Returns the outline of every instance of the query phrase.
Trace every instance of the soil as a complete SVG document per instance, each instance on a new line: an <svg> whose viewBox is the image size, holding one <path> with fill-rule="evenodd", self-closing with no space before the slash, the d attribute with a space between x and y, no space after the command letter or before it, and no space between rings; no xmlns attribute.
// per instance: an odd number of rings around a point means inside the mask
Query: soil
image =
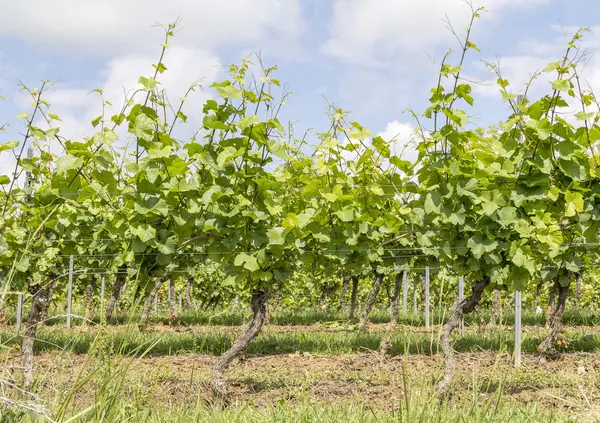
<svg viewBox="0 0 600 423"><path fill-rule="evenodd" d="M251 403L256 407L274 406L283 401L290 403L309 400L317 402L344 403L359 401L377 409L392 410L404 399L404 377L408 382L411 392L432 388L441 375L441 356L413 355L381 359L376 353L332 356L326 356L296 353L287 355L245 357L234 364L228 374L231 396L234 403ZM513 368L510 356L484 352L457 354L453 401L467 402L472 399L473 389L477 389L485 397L493 401L502 387L503 399L522 405L536 404L544 408L560 409L574 413L600 413L600 356L596 354L565 354L559 360L543 362L536 356L524 355L522 368ZM201 401L210 402L209 383L216 357L195 355L116 359L104 369L129 363L121 393L142 404L146 401L162 401L174 406ZM92 369L87 356L68 353L45 353L35 357L36 390L50 402L53 395L66 392L79 375L90 374ZM87 405L93 396L96 385L92 382L85 385L76 396L75 406ZM4 353L0 357L0 362L7 365L18 365L18 357Z"/></svg>

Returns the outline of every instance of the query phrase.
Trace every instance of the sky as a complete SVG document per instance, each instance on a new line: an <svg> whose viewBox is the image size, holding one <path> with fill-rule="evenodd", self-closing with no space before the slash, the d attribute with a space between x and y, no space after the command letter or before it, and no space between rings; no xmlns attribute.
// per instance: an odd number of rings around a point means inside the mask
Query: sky
<svg viewBox="0 0 600 423"><path fill-rule="evenodd" d="M462 39L471 14L469 5L462 0L172 0L107 0L99 1L79 0L5 0L0 18L0 96L0 125L9 124L0 137L0 142L22 139L23 125L15 116L28 111L31 102L18 84L39 88L43 80L53 81L46 98L62 120L60 134L74 140L95 133L90 121L100 113L99 97L89 91L102 88L106 99L120 106L125 92L136 87L138 76L153 74L151 64L157 62L165 32L155 24L167 24L181 18L181 23L164 60L168 69L161 81L172 97L183 96L188 86L199 79L205 88L192 96L185 113L192 118L191 124L201 122L201 104L213 95L209 84L227 78L227 67L259 52L266 66L277 65L276 77L293 92L283 108L280 120L293 122L296 135L310 129L309 141L315 132L327 130L327 103L333 104L350 112L350 118L389 140L395 139L395 152L400 152L410 141L415 122L405 111L409 108L421 113L427 106L431 88L435 86L441 56L451 48L450 63L458 64L460 46L443 19L447 18ZM600 2L593 0L474 0L474 5L487 8L475 23L471 39L482 52L471 51L463 66L463 75L474 82L475 105L466 110L474 123L482 127L502 120L509 112L495 85L496 78L484 62L498 63L504 77L511 82L511 91L519 94L532 73L561 58L569 38L579 27L590 27L592 32L585 35L583 46L593 53L600 47ZM582 74L592 88L600 85L600 62L592 57ZM0 152L0 174L11 174L14 160L13 151ZM530 93L532 97L548 88L548 80L541 79ZM403 158L414 161L415 153L408 147ZM192 134L180 133L182 140Z"/></svg>

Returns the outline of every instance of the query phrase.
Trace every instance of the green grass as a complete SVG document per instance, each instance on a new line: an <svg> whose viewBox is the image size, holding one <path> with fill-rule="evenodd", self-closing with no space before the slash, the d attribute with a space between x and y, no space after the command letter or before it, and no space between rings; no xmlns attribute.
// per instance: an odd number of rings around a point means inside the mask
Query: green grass
<svg viewBox="0 0 600 423"><path fill-rule="evenodd" d="M378 349L382 332L361 333L354 331L327 332L323 331L298 332L275 332L276 328L270 328L251 343L248 349L248 354L267 355L287 354L299 352L318 354L340 354L362 352ZM197 333L181 332L151 332L141 333L134 329L130 328L124 330L109 330L106 334L106 338L115 348L115 353L129 355L146 345L154 344L150 353L154 355L193 354L220 355L230 347L235 335L231 332L218 330ZM66 350L81 354L88 352L96 336L94 333L42 328L38 333L38 339L35 344L35 352ZM455 336L454 349L460 352L513 350L513 335L511 331L494 330L482 333L470 332ZM398 332L393 338L390 354L399 355L406 353L435 354L439 351L437 333L409 332ZM600 334L585 334L567 331L564 335L569 341L568 347L562 350L568 352L600 352ZM530 335L524 338L522 345L522 353L536 353L538 345L543 339L541 335ZM0 332L0 346L8 347L21 343L22 338L10 332Z"/></svg>
<svg viewBox="0 0 600 423"><path fill-rule="evenodd" d="M358 422L362 423L435 422L444 423L449 422L490 423L501 422L522 423L568 423L577 421L537 409L535 406L513 407L504 406L497 408L480 406L458 410L448 406L442 407L436 406L434 401L430 399L430 403L414 405L412 409L403 406L396 411L383 411L360 405L333 406L325 404L303 404L299 406L289 406L284 401L278 406L265 409L256 409L250 405L224 409L213 407L204 407L169 409L156 409L139 410L121 403L115 405L115 409L109 416L91 413L75 421L85 423L110 423L114 422L143 423L230 423L234 422L247 423L337 423ZM28 423L44 422L41 418L35 419L22 414L10 421Z"/></svg>
<svg viewBox="0 0 600 423"><path fill-rule="evenodd" d="M463 397L440 402L432 383L423 378L410 382L407 374L401 371L403 387L399 400L392 402L388 401L384 409L375 407L365 398L358 396L350 396L342 403L328 403L327 398L312 399L306 390L295 393L288 399L283 397L269 405L255 405L252 400L235 403L227 407L208 403L204 392L198 391L197 398L166 398L162 401L157 401L140 380L133 383L126 380L126 374L135 368L136 363L118 359L103 363L101 359L88 363L89 375L81 374L72 381L72 388L69 392L52 393L46 402L50 405L49 414L56 422L103 423L123 422L136 423L227 423L231 422L250 423L288 423L304 422L335 423L358 422L364 423L421 422L458 423L527 422L531 423L566 422L582 422L586 420L566 416L563 411L542 408L535 404L526 405L514 403L503 395L502 385L496 387L492 395L481 394L476 383L462 388L471 389L473 393ZM0 423L39 423L47 421L37 415L14 408L0 406ZM82 402L79 396L86 391L87 395Z"/></svg>
<svg viewBox="0 0 600 423"><path fill-rule="evenodd" d="M214 311L201 311L197 313L184 312L178 315L176 319L182 326L204 325L227 326L237 326L245 324L250 317L250 312L244 309L240 310L223 309ZM345 323L348 319L347 313L335 311L319 312L312 310L281 310L271 318L269 323L273 325L290 326L335 323ZM596 310L576 309L567 309L564 314L563 321L564 325L579 326L600 326L600 311ZM420 327L426 326L423 313L414 314L411 312L399 314L399 324ZM537 314L529 310L524 310L522 316L522 324L526 326L545 326L545 314ZM112 320L112 325L119 325L137 323L139 319L139 313L117 313ZM375 324L388 323L390 319L390 312L384 307L379 307L370 314L370 321ZM473 313L465 317L466 324L477 325L480 317L489 320L489 311L485 310L479 313ZM168 324L170 320L166 313L151 314L149 321L154 324L160 323ZM447 310L432 310L432 322L438 324L445 321ZM512 325L514 321L514 315L512 311L503 313L500 324ZM66 320L64 316L50 318L45 324L49 326L64 325ZM80 325L83 321L75 317L72 321L73 325ZM97 315L92 318L93 323L99 324L101 316ZM15 324L14 316L9 319L8 324Z"/></svg>

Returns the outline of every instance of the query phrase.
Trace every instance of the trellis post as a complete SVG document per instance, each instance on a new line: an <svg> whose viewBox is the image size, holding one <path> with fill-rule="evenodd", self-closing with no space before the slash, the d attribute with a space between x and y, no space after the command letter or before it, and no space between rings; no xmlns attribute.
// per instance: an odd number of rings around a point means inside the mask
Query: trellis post
<svg viewBox="0 0 600 423"><path fill-rule="evenodd" d="M430 327L430 293L429 289L430 283L430 269L428 265L427 264L425 271L425 327L428 328Z"/></svg>
<svg viewBox="0 0 600 423"><path fill-rule="evenodd" d="M408 273L406 270L403 274L403 312L406 313L407 311L408 289Z"/></svg>
<svg viewBox="0 0 600 423"><path fill-rule="evenodd" d="M521 366L521 324L522 318L521 314L522 310L522 295L521 291L515 291L515 315L514 352L514 362L515 366Z"/></svg>
<svg viewBox="0 0 600 423"><path fill-rule="evenodd" d="M416 316L417 312L417 275L416 273L413 279L413 312Z"/></svg>
<svg viewBox="0 0 600 423"><path fill-rule="evenodd" d="M74 260L72 254L69 261L69 272L68 285L67 308L67 318L66 327L69 328L71 327L72 303L73 280L74 266Z"/></svg>
<svg viewBox="0 0 600 423"><path fill-rule="evenodd" d="M101 304L104 305L106 289L106 275L103 275L101 281Z"/></svg>
<svg viewBox="0 0 600 423"><path fill-rule="evenodd" d="M464 299L464 276L459 276L458 283L458 299L461 303ZM464 331L464 317L465 316L461 317L460 325L460 329L461 335Z"/></svg>

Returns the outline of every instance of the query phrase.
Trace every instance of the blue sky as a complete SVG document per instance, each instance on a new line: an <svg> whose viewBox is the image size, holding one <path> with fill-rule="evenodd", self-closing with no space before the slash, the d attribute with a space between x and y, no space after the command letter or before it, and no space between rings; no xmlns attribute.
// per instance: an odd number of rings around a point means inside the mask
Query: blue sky
<svg viewBox="0 0 600 423"><path fill-rule="evenodd" d="M42 79L60 81L47 98L63 120L62 135L75 138L94 133L89 121L98 114L99 101L88 91L101 87L113 103L120 104L123 98L123 88L134 89L137 76L151 73L150 64L156 61L163 35L160 29L150 27L157 22L167 24L178 16L182 18L181 30L173 40L166 62L165 87L177 96L182 95L187 85L200 78L207 84L224 77L227 65L259 50L266 64L279 66L278 77L295 93L285 106L282 119L295 121L297 134L308 128L325 130L327 123L325 98L351 112L351 117L373 131L391 137L400 134L399 142L407 142L413 121L403 112L408 106L423 112L436 77L439 58L448 47L454 50L452 62L458 62L458 44L441 19L447 14L461 36L471 9L461 0L213 0L129 1L46 0L6 1L0 17L0 93L8 98L0 103L0 120L11 124L0 140L17 139L22 128L15 119L16 114L27 110L27 102L18 90L19 79L30 86L39 86ZM483 52L470 54L464 68L465 75L489 84L495 80L480 60L499 60L504 75L519 87L535 69L560 58L568 36L578 27L600 25L600 2L590 0L483 0L475 3L488 9L476 23L473 40ZM475 87L476 106L468 111L478 125L488 125L502 119L507 109L493 87ZM600 67L594 59L587 66L585 75L592 86L600 81ZM586 35L586 46L593 51L600 47L600 29ZM207 94L202 94L189 105L188 115L200 116L200 107ZM10 152L0 153L0 174L7 174L11 161Z"/></svg>

